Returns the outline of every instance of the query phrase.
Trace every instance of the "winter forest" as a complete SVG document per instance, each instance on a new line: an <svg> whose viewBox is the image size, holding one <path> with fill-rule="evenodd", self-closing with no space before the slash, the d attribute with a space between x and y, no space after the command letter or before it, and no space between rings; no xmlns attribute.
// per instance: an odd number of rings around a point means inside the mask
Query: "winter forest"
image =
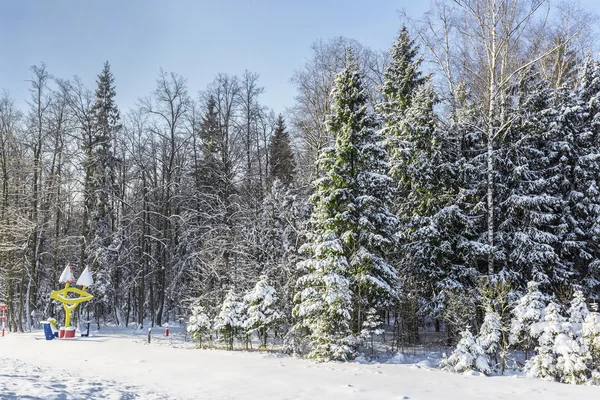
<svg viewBox="0 0 600 400"><path fill-rule="evenodd" d="M246 70L237 75L218 74L206 88L190 88L179 73L159 70L155 85L129 109L119 109L119 77L112 74L110 60L99 66L95 87L86 87L80 78L58 77L43 63L31 66L27 104L5 92L0 97L0 301L8 306L7 329L16 333L32 329L34 315L58 318L64 311L47 296L58 287L58 276L69 262L77 275L87 266L94 276L93 300L79 311L100 329L107 324L144 328L182 322L198 345L231 349L270 348L318 360L345 360L418 346L449 346L444 368L455 371L473 369L488 373L519 366L540 377L570 383L600 383L600 241L600 65L594 52L595 18L572 3L550 4L543 0L435 0L425 16L399 18L397 37L390 37L389 49L372 49L345 37L314 41L311 57L290 74L296 100L277 116L262 100L260 74Z"/></svg>

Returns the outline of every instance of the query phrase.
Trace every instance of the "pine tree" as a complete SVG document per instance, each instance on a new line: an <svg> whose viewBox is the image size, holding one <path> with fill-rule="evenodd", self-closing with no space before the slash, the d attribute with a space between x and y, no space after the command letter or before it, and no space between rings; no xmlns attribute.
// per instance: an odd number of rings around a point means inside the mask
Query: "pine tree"
<svg viewBox="0 0 600 400"><path fill-rule="evenodd" d="M599 377L600 369L600 314L596 311L591 311L586 317L582 326L582 344L589 353L590 359L590 369L596 373L592 373L592 377Z"/></svg>
<svg viewBox="0 0 600 400"><path fill-rule="evenodd" d="M332 113L325 124L335 139L335 146L321 153L318 163L322 176L315 181L315 192L311 198L314 207L308 241L302 248L310 257L298 266L306 272L298 281L300 289L296 299L301 303L295 308L295 314L310 331L313 348L311 356L319 359L346 358L352 354L350 329L359 334L367 308L389 304L396 293L397 272L386 262L386 251L393 243L393 228L397 219L388 209L390 179L387 175L386 153L377 135L375 118L368 110L366 94L362 84L362 78L351 51L348 50L346 67L338 74L332 94Z"/></svg>
<svg viewBox="0 0 600 400"><path fill-rule="evenodd" d="M566 334L560 334L555 338L554 351L558 356L556 360L556 367L558 378L561 382L572 384L584 384L588 382L590 372L587 365L589 360L589 354L581 344L570 335Z"/></svg>
<svg viewBox="0 0 600 400"><path fill-rule="evenodd" d="M270 178L272 182L277 179L281 181L284 185L288 185L292 183L295 173L295 163L290 141L289 135L286 128L284 120L282 115L279 115L276 124L274 133L271 137L269 147Z"/></svg>
<svg viewBox="0 0 600 400"><path fill-rule="evenodd" d="M197 191L206 192L213 195L223 196L225 190L224 186L226 178L223 162L223 153L222 144L220 138L218 114L216 110L216 100L211 96L207 101L207 108L200 125L199 132L202 146L201 151L202 159L196 172L197 176Z"/></svg>
<svg viewBox="0 0 600 400"><path fill-rule="evenodd" d="M390 51L391 61L385 72L382 93L387 100L382 104L381 109L384 116L387 115L392 116L397 115L397 110L406 110L411 104L416 89L426 82L427 78L423 77L420 69L423 59L418 56L418 46L415 45L415 41L411 38L407 28L403 26L400 31L397 38Z"/></svg>
<svg viewBox="0 0 600 400"><path fill-rule="evenodd" d="M536 355L526 362L525 369L533 375L544 379L551 380L561 379L564 365L559 366L558 361L560 354L570 352L569 347L571 343L565 344L569 338L571 331L570 325L560 313L560 306L554 302L550 302L544 312L544 317L543 330L538 340L538 345L536 348ZM556 351L557 344L562 347L560 353Z"/></svg>
<svg viewBox="0 0 600 400"><path fill-rule="evenodd" d="M580 326L575 330L576 336L579 336L581 329L581 325L584 321L589 313L589 310L587 306L585 297L583 293L580 289L576 289L573 294L573 298L570 303L570 306L568 310L569 320L572 324L577 324Z"/></svg>

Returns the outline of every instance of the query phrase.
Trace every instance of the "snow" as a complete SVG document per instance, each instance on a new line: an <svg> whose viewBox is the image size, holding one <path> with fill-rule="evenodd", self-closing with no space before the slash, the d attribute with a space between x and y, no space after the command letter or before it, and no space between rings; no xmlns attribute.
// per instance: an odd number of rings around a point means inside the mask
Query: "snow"
<svg viewBox="0 0 600 400"><path fill-rule="evenodd" d="M110 330L103 327L101 332L92 332L91 338L45 341L40 331L23 334L11 333L0 339L0 398L10 400L21 398L36 399L211 399L215 400L236 399L383 399L434 399L455 400L481 399L548 400L571 398L582 400L599 398L600 388L553 383L523 377L499 376L489 377L471 372L461 375L407 365L376 363L320 363L269 353L192 349L192 343L183 341L180 327L170 327L172 335L167 338L162 335L164 328L155 327L152 345L145 344L146 330Z"/></svg>

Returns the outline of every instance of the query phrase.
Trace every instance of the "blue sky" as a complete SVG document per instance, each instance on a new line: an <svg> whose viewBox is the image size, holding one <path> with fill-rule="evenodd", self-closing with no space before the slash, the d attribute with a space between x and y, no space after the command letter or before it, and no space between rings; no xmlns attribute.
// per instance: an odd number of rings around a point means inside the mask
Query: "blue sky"
<svg viewBox="0 0 600 400"><path fill-rule="evenodd" d="M260 74L260 82L265 88L263 103L280 112L293 103L294 90L289 81L294 69L299 67L310 54L310 45L317 39L345 36L377 49L388 49L402 23L397 11L404 7L410 16L420 17L428 7L428 1L356 0L199 0L193 1L117 0L92 1L82 0L3 0L0 4L0 89L8 89L21 105L26 100L30 65L45 62L50 73L61 78L69 78L78 74L91 89L105 59L111 63L117 87L117 103L124 109L134 105L137 98L149 94L154 88L159 68L179 73L187 78L190 92L194 97L219 72L241 74L246 69ZM594 0L587 0L583 3L594 4Z"/></svg>
<svg viewBox="0 0 600 400"><path fill-rule="evenodd" d="M356 39L375 48L388 48L401 24L397 10L409 4L397 1L376 0L372 3L346 0L262 0L244 1L240 0L182 1L127 0L115 1L60 0L44 1L24 0L12 1L0 1L0 89L7 89L21 103L26 99L30 65L45 62L50 73L63 79L78 75L91 88L106 59L110 62L116 81L118 103L123 109L133 105L137 98L148 94L154 87L159 68L179 73L187 78L190 91L194 96L220 72L240 74L246 69L260 74L260 82L265 88L263 102L279 112L292 104L294 92L289 80L294 69L299 67L310 54L310 44L318 38L329 38L341 35ZM408 9L419 16L426 8L427 1L420 1Z"/></svg>

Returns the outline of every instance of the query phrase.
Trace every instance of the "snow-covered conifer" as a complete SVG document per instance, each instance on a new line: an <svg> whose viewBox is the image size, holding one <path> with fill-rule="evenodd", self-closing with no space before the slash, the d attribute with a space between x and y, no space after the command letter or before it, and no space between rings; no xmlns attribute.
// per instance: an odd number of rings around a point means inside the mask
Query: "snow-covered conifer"
<svg viewBox="0 0 600 400"><path fill-rule="evenodd" d="M568 369L575 365L571 361L570 354L575 350L575 345L569 341L571 333L571 326L560 313L560 306L554 302L550 302L545 309L544 322L535 326L543 328L538 340L538 345L536 348L536 355L526 362L525 369L533 375L544 379L551 380L561 379L563 370ZM562 355L561 366L558 365L558 357ZM561 353L557 353L556 348L557 343Z"/></svg>
<svg viewBox="0 0 600 400"><path fill-rule="evenodd" d="M193 339L198 342L202 347L202 344L207 337L210 338L212 324L209 316L208 316L204 307L197 304L192 307L192 313L187 324L187 332L191 334Z"/></svg>
<svg viewBox="0 0 600 400"><path fill-rule="evenodd" d="M588 352L590 357L590 368L600 374L600 314L596 311L591 311L586 317L582 326L582 335L581 342L582 344Z"/></svg>
<svg viewBox="0 0 600 400"><path fill-rule="evenodd" d="M279 115L276 124L274 133L271 137L269 146L270 176L270 181L278 180L286 186L292 183L295 173L295 163L290 141L289 135L286 128L284 120L282 115Z"/></svg>
<svg viewBox="0 0 600 400"><path fill-rule="evenodd" d="M448 298L445 294L449 291L465 292L463 285L475 280L476 271L464 256L473 249L468 233L474 224L462 207L460 196L466 195L459 185L460 168L458 144L462 141L457 136L463 129L445 129L438 121L434 108L439 99L429 79L419 71L422 60L418 55L418 48L404 27L390 50L390 62L386 70L382 90L385 100L376 107L384 123L381 133L385 137L390 159L390 174L394 181L395 193L394 209L399 219L397 234L400 246L395 254L396 262L400 267L404 290L426 300L421 302L435 314L443 314ZM409 332L416 336L419 332Z"/></svg>
<svg viewBox="0 0 600 400"><path fill-rule="evenodd" d="M503 275L513 280L520 276L555 287L569 276L568 268L564 263L559 252L560 234L564 216L563 194L557 184L563 179L561 170L557 168L560 133L556 130L557 112L554 107L555 97L548 83L542 79L533 66L523 74L518 85L518 97L514 107L509 110L515 120L507 129L502 142L498 143L495 186L498 207L496 212L502 222L496 228L497 236L496 245L498 250L496 258L501 266ZM521 280L518 286L523 286Z"/></svg>
<svg viewBox="0 0 600 400"><path fill-rule="evenodd" d="M262 275L259 279L255 286L244 298L246 305L247 318L246 322L246 326L250 329L250 333L257 332L262 345L266 346L269 331L275 328L280 321L282 316L277 308L278 298L276 291L269 283L266 276Z"/></svg>
<svg viewBox="0 0 600 400"><path fill-rule="evenodd" d="M386 260L386 253L392 244L396 218L389 210L391 180L387 174L386 154L376 130L377 122L369 109L361 75L351 50L348 50L345 68L338 74L332 94L332 112L326 122L327 129L335 139L334 147L322 151L318 161L321 176L314 181L315 191L311 198L314 208L307 242L303 247L309 258L298 265L303 274L298 281L299 291L296 298L299 302L293 313L311 333L312 350L310 356L319 359L346 359L353 355L354 336L359 334L366 310L372 306L389 304L396 293L397 273Z"/></svg>
<svg viewBox="0 0 600 400"><path fill-rule="evenodd" d="M378 312L374 308L370 308L366 314L366 318L363 322L362 327L360 334L363 339L367 342L370 348L372 357L374 354L374 337L384 334L383 324L380 316Z"/></svg>
<svg viewBox="0 0 600 400"><path fill-rule="evenodd" d="M568 308L569 322L574 324L578 324L578 326L574 326L574 333L578 336L580 335L581 325L589 313L589 310L587 306L585 297L583 293L580 289L576 289L573 295L573 299L571 300L569 310Z"/></svg>
<svg viewBox="0 0 600 400"><path fill-rule="evenodd" d="M348 263L343 253L341 240L332 230L325 230L321 233L309 233L308 238L309 242L304 248L312 253L311 258L299 263L298 267L306 272L298 279L297 284L300 289L294 298L298 303L294 309L293 314L301 322L298 324L308 329L311 337L311 349L309 357L324 361L334 359L345 360L354 356L354 350L349 346L350 338L350 326L352 303L350 283L347 277L348 271Z"/></svg>
<svg viewBox="0 0 600 400"><path fill-rule="evenodd" d="M235 336L245 329L246 325L245 305L244 304L235 293L234 289L230 289L227 293L225 298L222 304L220 312L214 320L214 328L216 332L221 334L229 349L232 350Z"/></svg>
<svg viewBox="0 0 600 400"><path fill-rule="evenodd" d="M449 371L457 372L461 373L470 370L478 371L487 374L491 372L491 369L489 363L489 359L470 331L468 326L464 331L461 332L461 338L452 354L448 357L442 360L441 365L442 369Z"/></svg>
<svg viewBox="0 0 600 400"><path fill-rule="evenodd" d="M500 318L496 313L490 310L487 310L478 335L476 340L483 353L488 359L488 364L491 369L495 370L503 356L499 353L503 350L502 337L502 326Z"/></svg>
<svg viewBox="0 0 600 400"><path fill-rule="evenodd" d="M600 63L588 55L580 68L579 80L576 93L561 91L560 117L557 125L561 139L559 151L561 155L560 166L562 173L561 189L565 200L566 221L561 239L560 251L573 276L581 283L585 292L593 294L600 283L600 259L597 248L597 243L600 237L600 192L597 181L600 171L600 132L599 128L600 110Z"/></svg>
<svg viewBox="0 0 600 400"><path fill-rule="evenodd" d="M581 346L580 342L574 338L572 332L561 333L556 336L553 348L557 356L556 363L557 378L562 382L570 384L585 384L588 380L589 369L587 365L590 354L586 351L584 346Z"/></svg>
<svg viewBox="0 0 600 400"><path fill-rule="evenodd" d="M538 282L531 281L527 284L528 292L518 300L512 312L513 316L510 329L509 342L523 349L528 352L534 348L536 344L536 340L541 333L538 324L543 321L546 304L545 303L545 296L540 292Z"/></svg>

